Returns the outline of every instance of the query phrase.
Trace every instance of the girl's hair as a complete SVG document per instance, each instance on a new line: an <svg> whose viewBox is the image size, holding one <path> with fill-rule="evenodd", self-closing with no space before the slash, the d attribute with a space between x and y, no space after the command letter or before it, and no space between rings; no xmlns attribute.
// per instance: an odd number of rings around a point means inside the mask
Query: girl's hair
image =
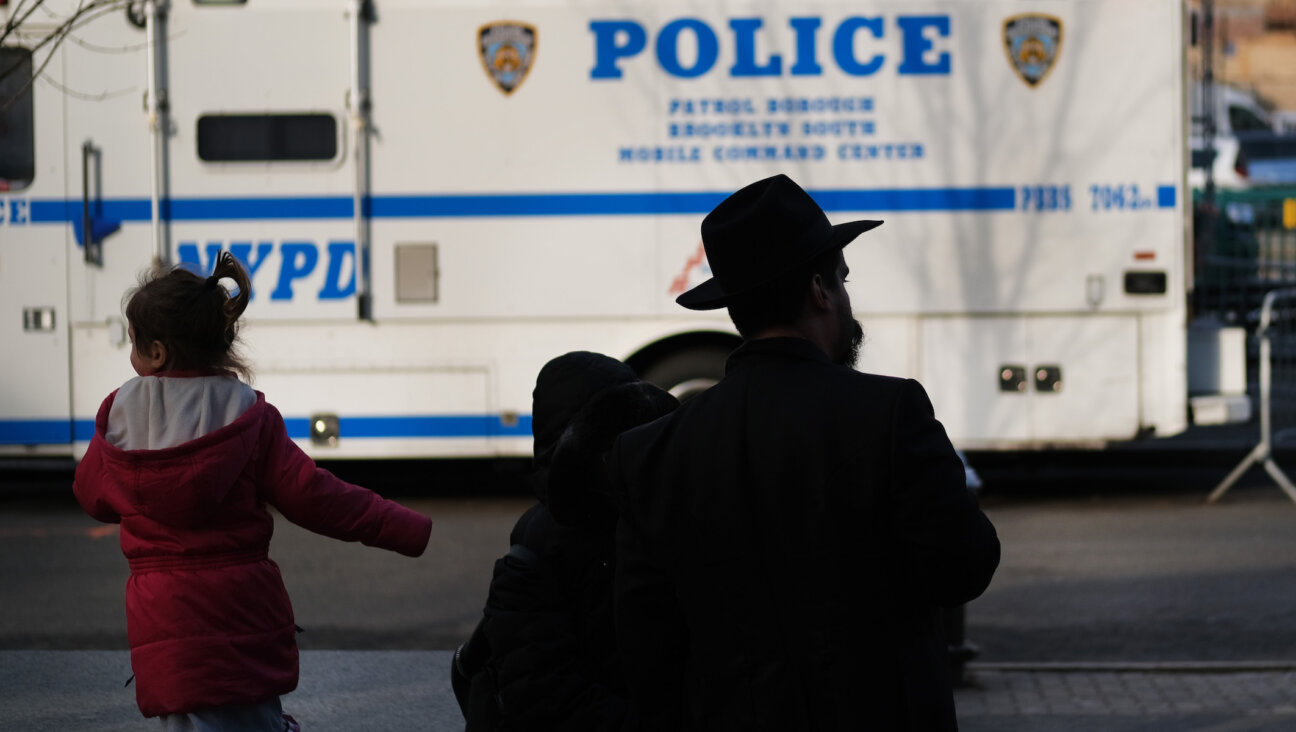
<svg viewBox="0 0 1296 732"><path fill-rule="evenodd" d="M218 256L211 277L204 278L179 265L161 272L153 270L142 277L139 285L128 294L125 315L134 333L135 342L145 344L160 340L167 348L168 360L163 369L170 370L221 369L233 371L247 381L251 380L251 369L235 349L238 332L238 321L247 306L251 291L250 280L245 270L231 253L225 251ZM229 278L236 284L236 291L232 296L218 281Z"/></svg>

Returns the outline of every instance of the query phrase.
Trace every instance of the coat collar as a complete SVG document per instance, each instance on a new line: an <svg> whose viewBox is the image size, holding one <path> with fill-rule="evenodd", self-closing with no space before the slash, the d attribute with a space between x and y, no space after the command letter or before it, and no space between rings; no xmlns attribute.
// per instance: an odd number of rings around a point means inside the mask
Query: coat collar
<svg viewBox="0 0 1296 732"><path fill-rule="evenodd" d="M726 374L751 366L777 360L796 359L814 361L828 365L832 364L831 359L817 346L808 339L793 337L778 337L757 339L745 342L730 355L726 363Z"/></svg>

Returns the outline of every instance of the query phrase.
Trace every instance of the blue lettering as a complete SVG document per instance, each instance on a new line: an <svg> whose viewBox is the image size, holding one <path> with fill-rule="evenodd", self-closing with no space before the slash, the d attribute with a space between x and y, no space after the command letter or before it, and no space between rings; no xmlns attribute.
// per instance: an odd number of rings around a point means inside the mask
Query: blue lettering
<svg viewBox="0 0 1296 732"><path fill-rule="evenodd" d="M934 63L929 63L923 59L926 53L933 49L933 45L923 32L928 28L934 28L940 37L950 37L950 16L910 16L896 18L903 37L903 57L897 73L918 75L941 74L950 75L951 63L949 52L941 51Z"/></svg>
<svg viewBox="0 0 1296 732"><path fill-rule="evenodd" d="M796 63L789 69L792 76L819 76L822 72L822 68L817 61L816 33L821 24L820 19L815 17L804 17L800 18L792 18L788 21L796 33Z"/></svg>
<svg viewBox="0 0 1296 732"><path fill-rule="evenodd" d="M281 262L276 285L270 295L271 301L290 301L294 298L293 283L311 275L319 265L320 249L316 243L308 241L285 241L279 245ZM341 300L353 296L356 290L355 245L350 241L332 241L327 244L328 264L322 287L318 294L318 300ZM208 242L202 249L196 241L182 241L177 248L180 266L201 275L210 271L225 246L220 242ZM255 282L259 272L270 258L276 244L270 241L233 241L227 248L245 267L251 281ZM256 298L255 287L249 297Z"/></svg>
<svg viewBox="0 0 1296 732"><path fill-rule="evenodd" d="M622 77L622 71L617 65L617 60L637 55L645 49L648 35L642 26L632 21L591 21L589 26L595 37L595 65L591 72L591 79L618 79ZM624 43L618 43L618 37L624 38Z"/></svg>
<svg viewBox="0 0 1296 732"><path fill-rule="evenodd" d="M884 34L882 17L874 18L852 17L844 21L837 29L834 35L833 47L835 62L845 73L856 76L866 76L876 73L883 66L884 58L881 54L875 55L866 63L860 64L855 56L854 41L857 30L867 28L875 38L882 39Z"/></svg>
<svg viewBox="0 0 1296 732"><path fill-rule="evenodd" d="M764 66L757 65L755 58L755 35L764 22L759 18L746 18L744 19L731 19L729 23L734 32L736 47L736 60L729 70L732 77L780 76L782 72L782 60L780 55L772 54Z"/></svg>
<svg viewBox="0 0 1296 732"><path fill-rule="evenodd" d="M318 295L319 300L339 300L355 295L356 285L355 250L354 242L349 241L336 241L328 243L328 256L329 262L324 284ZM347 285L342 286L340 282L343 266L349 260L351 264L350 279Z"/></svg>
<svg viewBox="0 0 1296 732"><path fill-rule="evenodd" d="M746 78L823 75L824 70L819 60L819 31L824 19L815 16L787 17L794 57L785 71L782 53L767 52L764 59L759 58L758 38L765 29L767 18L753 17L730 18L727 22L732 39L732 62L727 71L731 78ZM697 78L714 70L721 52L717 30L701 19L686 16L669 21L657 33L654 44L657 62L663 72L679 78ZM894 21L900 33L900 62L894 67L902 75L950 75L953 54L938 47L939 39L951 37L951 15L933 15L896 16ZM595 62L590 74L592 79L621 79L624 74L620 62L643 53L651 36L647 28L634 20L598 20L588 23L594 38ZM867 30L871 42L885 39L886 18L849 16L834 28L831 51L839 70L850 76L870 76L882 70L888 54L880 52L861 58L856 52L866 44L860 41L860 30ZM681 37L686 31L692 34L697 56L688 42L681 50Z"/></svg>
<svg viewBox="0 0 1296 732"><path fill-rule="evenodd" d="M657 38L656 51L659 63L667 73L680 78L696 78L708 72L715 64L718 57L718 39L710 27L702 21L694 18L683 18L671 22L663 28ZM692 68L684 68L678 57L678 45L679 35L686 29L692 30L697 40L697 57Z"/></svg>
<svg viewBox="0 0 1296 732"><path fill-rule="evenodd" d="M252 258L252 250L253 244L249 242L232 242L229 248L231 254L241 262L247 270L250 281L255 281L255 275L268 258L273 246L271 242L259 242L256 246L256 259ZM249 294L249 300L255 299L255 286Z"/></svg>
<svg viewBox="0 0 1296 732"><path fill-rule="evenodd" d="M29 224L29 202L25 199L10 199L8 205L9 209L8 218L8 223L18 225Z"/></svg>
<svg viewBox="0 0 1296 732"><path fill-rule="evenodd" d="M310 242L284 242L280 247L282 262L277 286L270 296L271 300L289 300L293 298L292 282L297 279L301 279L313 272L318 262L319 252L316 246Z"/></svg>

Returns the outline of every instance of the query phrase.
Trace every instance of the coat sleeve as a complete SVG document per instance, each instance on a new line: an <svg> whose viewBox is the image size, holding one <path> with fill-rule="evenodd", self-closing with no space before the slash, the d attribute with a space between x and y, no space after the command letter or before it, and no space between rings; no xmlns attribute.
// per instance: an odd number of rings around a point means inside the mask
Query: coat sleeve
<svg viewBox="0 0 1296 732"><path fill-rule="evenodd" d="M905 380L896 403L893 422L891 510L901 559L901 582L919 598L938 605L955 606L979 596L988 585L1000 559L1000 544L993 526L977 505L974 496L967 490L965 468L937 419L923 387L914 380Z"/></svg>
<svg viewBox="0 0 1296 732"><path fill-rule="evenodd" d="M564 595L554 575L544 567L523 561L510 554L497 561L489 593L483 629L493 653L490 663L496 675L499 705L509 728L612 732L619 730L625 715L626 700L601 682L589 657L591 649L584 648L579 632L579 621L571 599Z"/></svg>
<svg viewBox="0 0 1296 732"><path fill-rule="evenodd" d="M83 509L90 517L105 523L120 523L122 518L118 510L112 506L105 495L103 484L106 468L104 464L103 439L101 433L106 427L109 409L117 393L115 389L101 404L96 416L95 425L95 434L92 438L86 453L78 463L74 476L73 491L76 498Z"/></svg>
<svg viewBox="0 0 1296 732"><path fill-rule="evenodd" d="M269 411L261 435L265 451L260 476L267 500L292 522L314 532L343 541L358 541L366 545L391 550L410 557L420 556L428 544L432 523L429 518L364 488L345 482L318 466L288 438L282 416L268 404Z"/></svg>
<svg viewBox="0 0 1296 732"><path fill-rule="evenodd" d="M83 509L90 517L105 523L121 523L121 516L107 501L101 489L100 482L104 469L99 440L92 440L86 454L77 465L73 486L74 495Z"/></svg>

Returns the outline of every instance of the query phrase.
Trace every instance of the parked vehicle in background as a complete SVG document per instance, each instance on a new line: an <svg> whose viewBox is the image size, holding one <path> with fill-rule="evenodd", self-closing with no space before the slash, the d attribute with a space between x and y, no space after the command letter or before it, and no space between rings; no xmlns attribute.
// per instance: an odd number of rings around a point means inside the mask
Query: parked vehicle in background
<svg viewBox="0 0 1296 732"><path fill-rule="evenodd" d="M1296 135L1296 110L1287 110L1285 109L1276 111L1270 114L1274 124L1275 130L1282 133Z"/></svg>
<svg viewBox="0 0 1296 732"><path fill-rule="evenodd" d="M1239 134L1238 141L1240 150L1237 156L1242 162L1247 182L1255 186L1283 186L1296 184L1296 134L1269 132Z"/></svg>
<svg viewBox="0 0 1296 732"><path fill-rule="evenodd" d="M1255 95L1245 90L1217 82L1211 87L1215 110L1216 135L1230 137L1242 133L1275 131L1274 120ZM1206 87L1201 81L1190 84L1190 112L1195 122L1192 132L1193 140L1199 139L1202 133L1204 117L1207 111L1203 97Z"/></svg>
<svg viewBox="0 0 1296 732"><path fill-rule="evenodd" d="M1249 167L1250 161L1242 149L1241 138L1250 135L1269 135L1274 133L1273 121L1255 96L1247 91L1224 84L1213 84L1215 134L1213 138L1213 151L1206 146L1204 86L1201 82L1191 85L1190 112L1194 122L1189 141L1191 164L1189 175L1189 186L1194 189L1203 189L1206 181L1206 171L1209 166L1215 187L1227 189L1243 189L1252 184Z"/></svg>
<svg viewBox="0 0 1296 732"><path fill-rule="evenodd" d="M1213 182L1218 189L1241 190L1256 186L1284 186L1296 184L1296 134L1262 131L1217 137L1215 149L1211 151L1201 148L1191 148L1191 167L1188 177L1189 188L1200 190L1204 188L1206 179L1205 173L1208 162L1214 155L1212 168Z"/></svg>
<svg viewBox="0 0 1296 732"><path fill-rule="evenodd" d="M1081 446L1180 432L1187 426L1187 309L1183 6L1180 0L887 0L821 0L624 3L607 0L283 0L126 3L121 13L87 20L52 54L39 35L80 6L77 0L45 0L35 25L8 34L3 55L13 69L0 152L7 189L0 197L0 455L77 455L85 448L102 397L132 375L120 297L154 258L206 271L222 250L247 264L254 290L244 333L257 378L311 457L523 456L530 453L530 389L540 365L562 352L586 348L624 359L647 378L680 394L703 388L720 376L738 337L723 313L692 313L676 306L674 296L710 274L699 239L699 221L718 201L747 183L783 171L798 180L834 219L884 218L866 246L848 248L852 301L869 332L861 369L922 379L953 441L965 450ZM23 6L0 4L0 28Z"/></svg>
<svg viewBox="0 0 1296 732"><path fill-rule="evenodd" d="M1217 188L1234 189L1245 189L1251 184L1247 160L1242 154L1242 146L1238 136L1216 136L1214 150L1208 150L1201 146L1195 146L1190 149L1191 166L1188 176L1189 187L1198 190L1204 189L1206 182L1206 170L1210 169L1214 184Z"/></svg>

